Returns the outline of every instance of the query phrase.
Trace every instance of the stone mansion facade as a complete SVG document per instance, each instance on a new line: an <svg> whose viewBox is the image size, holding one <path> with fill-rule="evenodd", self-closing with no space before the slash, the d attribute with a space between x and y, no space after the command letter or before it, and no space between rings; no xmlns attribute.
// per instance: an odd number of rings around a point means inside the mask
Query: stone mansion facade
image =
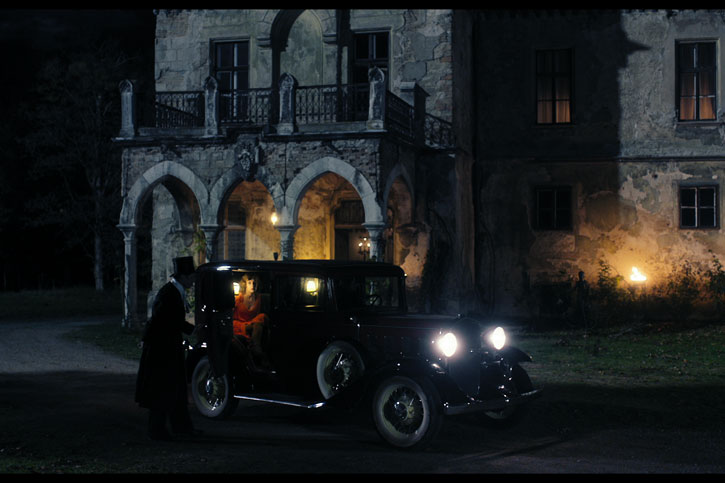
<svg viewBox="0 0 725 483"><path fill-rule="evenodd" d="M405 268L413 310L444 312L483 312L513 317L537 315L536 288L583 271L591 278L602 258L623 274L635 263L655 281L673 269L673 260L685 259L703 262L725 253L720 221L725 135L722 68L725 15L722 11L366 10L157 10L154 92L141 92L131 79L119 82L123 113L117 142L122 146L122 208L118 225L125 242L125 324L140 318L138 239L150 239L150 298L170 274L173 256L192 253L198 262L226 259L383 259Z"/></svg>

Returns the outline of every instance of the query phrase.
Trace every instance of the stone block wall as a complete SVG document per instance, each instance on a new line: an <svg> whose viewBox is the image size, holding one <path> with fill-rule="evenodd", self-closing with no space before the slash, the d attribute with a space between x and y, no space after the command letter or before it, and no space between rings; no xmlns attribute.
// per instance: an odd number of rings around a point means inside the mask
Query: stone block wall
<svg viewBox="0 0 725 483"><path fill-rule="evenodd" d="M266 88L272 86L273 56L269 34L279 10L159 10L157 17L156 40L156 91L201 90L205 79L210 75L210 39L249 39L250 66L249 83L251 88ZM350 11L349 27L353 31L386 30L390 32L390 89L399 96L401 82L417 82L428 92L427 111L450 122L453 108L452 92L453 78L451 29L452 25L452 10L385 10L363 9ZM339 70L343 84L347 81L347 62L350 56L350 47L335 32L335 10L311 10L303 12L291 27L287 47L280 57L280 73L288 70L300 81L300 85L334 84Z"/></svg>

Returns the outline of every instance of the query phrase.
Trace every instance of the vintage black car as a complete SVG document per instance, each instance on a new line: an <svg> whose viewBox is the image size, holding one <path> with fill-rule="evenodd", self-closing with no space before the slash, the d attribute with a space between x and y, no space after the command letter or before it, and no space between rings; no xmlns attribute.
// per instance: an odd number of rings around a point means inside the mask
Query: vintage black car
<svg viewBox="0 0 725 483"><path fill-rule="evenodd" d="M202 415L216 420L230 416L241 399L269 402L313 409L338 404L350 407L361 402L369 404L376 429L384 440L398 448L420 448L433 440L445 416L480 411L485 421L504 426L518 421L532 398L539 395L520 363L532 360L527 354L506 344L506 333L502 327L489 327L473 318L407 314L405 276L401 268L387 263L296 260L292 261L228 261L208 263L198 267L195 292L196 342L187 346L187 366L193 401ZM249 337L234 334L235 291L254 274L266 329L261 340L265 361L261 361L251 352Z"/></svg>

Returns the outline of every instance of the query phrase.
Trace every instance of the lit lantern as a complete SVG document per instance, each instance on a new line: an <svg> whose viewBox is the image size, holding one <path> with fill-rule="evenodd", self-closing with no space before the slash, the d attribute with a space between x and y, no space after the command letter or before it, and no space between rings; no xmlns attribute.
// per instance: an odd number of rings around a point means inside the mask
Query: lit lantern
<svg viewBox="0 0 725 483"><path fill-rule="evenodd" d="M240 291L240 287L239 283L235 282L233 282L233 288L235 296L239 295Z"/></svg>
<svg viewBox="0 0 725 483"><path fill-rule="evenodd" d="M634 282L643 282L647 280L647 277L639 271L637 267L632 267L632 273L630 277L630 280Z"/></svg>
<svg viewBox="0 0 725 483"><path fill-rule="evenodd" d="M271 216L271 222L274 226L277 223L278 219L276 212L273 212Z"/></svg>
<svg viewBox="0 0 725 483"><path fill-rule="evenodd" d="M309 279L306 283L306 291L311 294L313 294L317 292L318 288L317 281L313 279Z"/></svg>

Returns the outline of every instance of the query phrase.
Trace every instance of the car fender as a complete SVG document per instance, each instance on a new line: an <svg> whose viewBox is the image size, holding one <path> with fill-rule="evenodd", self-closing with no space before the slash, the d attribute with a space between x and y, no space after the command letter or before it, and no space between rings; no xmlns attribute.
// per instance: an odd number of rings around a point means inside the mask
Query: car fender
<svg viewBox="0 0 725 483"><path fill-rule="evenodd" d="M498 355L502 358L511 363L528 362L533 362L531 356L514 346L510 346L498 351Z"/></svg>
<svg viewBox="0 0 725 483"><path fill-rule="evenodd" d="M464 395L452 380L444 369L437 365L437 361L415 358L401 358L393 360L387 361L384 365L378 366L374 371L370 371L364 381L366 394L371 395L382 381L387 378L396 375L405 375L412 378L424 378L430 381L438 391L440 398L443 403L460 399Z"/></svg>

